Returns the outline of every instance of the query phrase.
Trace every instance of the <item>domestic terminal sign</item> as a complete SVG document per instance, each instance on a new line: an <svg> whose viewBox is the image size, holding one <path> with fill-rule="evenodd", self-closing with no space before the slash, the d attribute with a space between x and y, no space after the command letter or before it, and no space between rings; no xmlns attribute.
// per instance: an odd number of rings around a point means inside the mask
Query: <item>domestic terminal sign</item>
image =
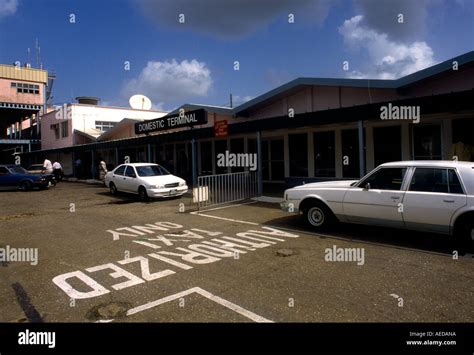
<svg viewBox="0 0 474 355"><path fill-rule="evenodd" d="M135 134L145 134L157 131L167 130L175 128L184 127L188 127L196 125L207 124L207 111L203 109L198 109L200 110L188 111L189 112L180 111L179 114L173 115L137 123L135 123Z"/></svg>

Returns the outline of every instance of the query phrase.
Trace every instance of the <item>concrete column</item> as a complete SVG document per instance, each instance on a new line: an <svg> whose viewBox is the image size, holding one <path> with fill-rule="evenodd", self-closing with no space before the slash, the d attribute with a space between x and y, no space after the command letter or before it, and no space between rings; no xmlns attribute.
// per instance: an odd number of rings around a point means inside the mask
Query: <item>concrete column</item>
<svg viewBox="0 0 474 355"><path fill-rule="evenodd" d="M212 174L215 175L216 173L216 163L215 146L215 139L212 139L211 143L212 161Z"/></svg>
<svg viewBox="0 0 474 355"><path fill-rule="evenodd" d="M289 146L288 133L285 133L284 136L284 174L285 178L289 177L290 175L290 170L289 151Z"/></svg>
<svg viewBox="0 0 474 355"><path fill-rule="evenodd" d="M191 144L192 158L191 156L192 162L192 181L193 187L196 187L197 185L197 164L196 157L197 159L196 148L196 143L195 139L193 139L191 140Z"/></svg>
<svg viewBox="0 0 474 355"><path fill-rule="evenodd" d="M452 120L453 119L449 118L447 119L443 119L441 122L442 133L441 133L442 155L442 159L448 160L452 160L453 157L450 156L451 152L451 148L453 143L452 140Z"/></svg>
<svg viewBox="0 0 474 355"><path fill-rule="evenodd" d="M152 148L150 143L148 143L147 146L147 161L150 163L152 163L152 151L151 147Z"/></svg>
<svg viewBox="0 0 474 355"><path fill-rule="evenodd" d="M375 161L374 142L373 127L371 126L367 126L365 127L366 131L366 160L367 166L366 164L367 171L372 171L375 167Z"/></svg>
<svg viewBox="0 0 474 355"><path fill-rule="evenodd" d="M96 164L96 154L95 150L92 150L91 154L92 174L92 179L95 179L96 177L96 173L97 169Z"/></svg>
<svg viewBox="0 0 474 355"><path fill-rule="evenodd" d="M262 196L263 192L262 168L262 160L260 159L262 155L261 142L261 133L259 130L257 133L256 145L257 144L258 167L257 183L258 185L257 192L258 196Z"/></svg>
<svg viewBox="0 0 474 355"><path fill-rule="evenodd" d="M341 130L336 128L335 133L335 160L336 158L335 165L335 172L336 178L342 178L343 176L342 147L342 139Z"/></svg>
<svg viewBox="0 0 474 355"><path fill-rule="evenodd" d="M364 129L363 120L359 120L358 123L358 130L359 150L359 155L360 177L364 177L366 170L366 163L364 145L365 147L364 134Z"/></svg>
<svg viewBox="0 0 474 355"><path fill-rule="evenodd" d="M307 140L308 160L308 177L314 177L315 175L314 154L314 135L311 131L307 133Z"/></svg>
<svg viewBox="0 0 474 355"><path fill-rule="evenodd" d="M413 159L412 152L412 147L410 131L411 131L411 125L408 123L402 123L401 128L401 134L402 156L402 160L411 160Z"/></svg>

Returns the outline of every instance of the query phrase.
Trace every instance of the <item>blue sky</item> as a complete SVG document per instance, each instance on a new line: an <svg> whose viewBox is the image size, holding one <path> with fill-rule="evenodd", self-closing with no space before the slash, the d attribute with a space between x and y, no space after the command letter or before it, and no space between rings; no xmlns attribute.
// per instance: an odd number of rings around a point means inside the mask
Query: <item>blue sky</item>
<svg viewBox="0 0 474 355"><path fill-rule="evenodd" d="M169 110L183 103L202 103L228 106L230 92L238 104L299 76L395 78L472 50L474 46L474 0L259 0L102 0L0 0L0 63L28 62L27 48L31 48L31 63L36 67L35 42L38 38L44 68L56 71L57 77L53 91L53 104L60 104L80 95L99 96L105 104L126 106L130 95L137 93L148 95L156 107ZM342 64L347 59L350 68L345 71ZM239 71L234 70L234 61L239 61ZM179 14L184 14L184 23L179 23ZM294 23L289 23L289 14L294 14ZM125 61L130 62L130 70L125 70ZM72 13L76 23L70 23Z"/></svg>

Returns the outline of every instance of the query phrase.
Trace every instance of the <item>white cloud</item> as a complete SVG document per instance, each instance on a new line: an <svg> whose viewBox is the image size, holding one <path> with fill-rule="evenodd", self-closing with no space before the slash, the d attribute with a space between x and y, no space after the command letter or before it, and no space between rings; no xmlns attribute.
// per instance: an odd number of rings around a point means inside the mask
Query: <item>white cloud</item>
<svg viewBox="0 0 474 355"><path fill-rule="evenodd" d="M367 73L359 72L352 72L350 76L358 78L363 77L368 77L384 79L392 79L407 75L435 64L433 50L425 41L417 41L409 43L396 42L388 38L387 34L378 32L373 29L363 25L363 16L359 15L345 21L339 29L340 34L344 37L345 43L352 49L357 49L362 48L367 50L371 63L372 68L366 68Z"/></svg>
<svg viewBox="0 0 474 355"><path fill-rule="evenodd" d="M129 80L124 86L122 90L122 94L128 96L136 94L144 94L150 98L155 108L161 108L169 102L187 100L194 97L201 97L207 95L212 85L211 71L204 62L200 62L195 59L178 62L174 59L170 61L149 61L137 78Z"/></svg>
<svg viewBox="0 0 474 355"><path fill-rule="evenodd" d="M18 0L0 0L0 18L15 14L17 10L18 4Z"/></svg>

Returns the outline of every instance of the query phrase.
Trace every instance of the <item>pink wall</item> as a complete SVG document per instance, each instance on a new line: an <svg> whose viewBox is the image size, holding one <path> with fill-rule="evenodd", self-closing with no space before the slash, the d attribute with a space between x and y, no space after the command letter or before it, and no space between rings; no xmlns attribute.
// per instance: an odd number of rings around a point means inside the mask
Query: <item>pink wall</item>
<svg viewBox="0 0 474 355"><path fill-rule="evenodd" d="M68 127L69 129L68 136L64 138L61 137L61 131L60 134L60 138L56 140L54 130L50 128L52 124L59 124L64 120L56 119L56 111L49 112L51 113L46 114L41 117L41 145L42 149L48 149L59 148L67 146L73 146L72 126L70 119Z"/></svg>
<svg viewBox="0 0 474 355"><path fill-rule="evenodd" d="M18 80L0 78L0 101L4 102L25 104L44 105L43 94L43 84L41 83L30 82ZM17 93L17 89L15 87L11 87L12 82L35 84L39 85L39 95L35 94L21 93Z"/></svg>

